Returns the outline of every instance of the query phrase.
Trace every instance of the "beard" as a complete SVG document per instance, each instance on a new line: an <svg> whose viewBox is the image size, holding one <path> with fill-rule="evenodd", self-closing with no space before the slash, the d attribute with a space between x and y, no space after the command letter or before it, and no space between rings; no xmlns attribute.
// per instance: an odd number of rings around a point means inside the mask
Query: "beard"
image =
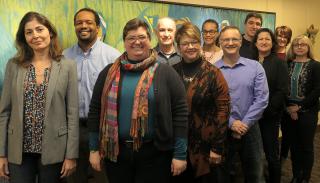
<svg viewBox="0 0 320 183"><path fill-rule="evenodd" d="M83 37L79 35L80 36L77 36L79 42L81 42L85 44L89 44L93 42L97 39L97 36L95 36Z"/></svg>

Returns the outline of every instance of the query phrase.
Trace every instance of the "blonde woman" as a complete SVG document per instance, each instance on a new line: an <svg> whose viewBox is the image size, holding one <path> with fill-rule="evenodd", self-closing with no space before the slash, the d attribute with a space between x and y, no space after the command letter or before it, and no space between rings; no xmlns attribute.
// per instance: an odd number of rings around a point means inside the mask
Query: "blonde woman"
<svg viewBox="0 0 320 183"><path fill-rule="evenodd" d="M314 152L313 144L318 118L320 87L320 63L314 60L312 48L312 44L309 38L304 35L300 35L293 39L292 43L288 51L289 90L289 93L287 99L287 110L288 114L286 117L289 123L289 132L291 144L291 154L293 177L293 182L308 182L310 178L312 168L314 160Z"/></svg>

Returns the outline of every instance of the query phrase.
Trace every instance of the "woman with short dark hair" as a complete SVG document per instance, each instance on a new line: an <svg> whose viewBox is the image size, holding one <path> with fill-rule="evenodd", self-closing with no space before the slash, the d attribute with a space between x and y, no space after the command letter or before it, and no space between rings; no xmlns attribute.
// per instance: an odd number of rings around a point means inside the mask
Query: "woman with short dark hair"
<svg viewBox="0 0 320 183"><path fill-rule="evenodd" d="M279 142L278 138L279 134L279 125L282 114L285 108L285 101L287 93L288 83L287 79L288 73L286 64L282 60L278 58L276 54L277 42L275 37L273 33L270 29L266 28L260 28L256 33L253 39L253 44L255 56L255 59L259 61L262 65L265 71L267 77L269 92L269 102L267 107L264 112L262 117L259 121L259 124L262 137L264 150L268 164L269 177L267 178L268 182L276 183L280 183L281 179L280 163L279 154Z"/></svg>
<svg viewBox="0 0 320 183"><path fill-rule="evenodd" d="M110 183L152 182L157 183L170 182L171 175L178 175L186 169L187 121L187 107L184 87L178 75L172 67L158 62L156 51L151 49L151 36L148 24L141 20L136 18L127 22L123 30L123 38L125 51L114 63L109 65L100 73L95 85L89 111L88 120L90 148L90 163L95 170L101 170L100 165L101 158L106 158L106 171Z"/></svg>

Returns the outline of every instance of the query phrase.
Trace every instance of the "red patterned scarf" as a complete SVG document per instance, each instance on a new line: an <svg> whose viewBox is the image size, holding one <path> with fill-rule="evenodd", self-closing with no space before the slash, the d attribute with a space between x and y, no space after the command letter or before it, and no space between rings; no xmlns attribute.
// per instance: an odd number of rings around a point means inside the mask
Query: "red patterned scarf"
<svg viewBox="0 0 320 183"><path fill-rule="evenodd" d="M118 96L120 76L120 69L135 71L143 71L137 86L136 86L132 111L130 134L133 140L133 149L137 151L141 145L141 140L144 136L148 128L148 95L149 87L151 86L155 71L158 65L156 62L157 53L152 49L150 56L141 62L135 64L129 63L126 53L122 54L111 67L108 72L104 85L103 92L101 98L100 132L99 141L100 139L100 154L104 157L106 157L112 161L116 162L119 151L118 126Z"/></svg>

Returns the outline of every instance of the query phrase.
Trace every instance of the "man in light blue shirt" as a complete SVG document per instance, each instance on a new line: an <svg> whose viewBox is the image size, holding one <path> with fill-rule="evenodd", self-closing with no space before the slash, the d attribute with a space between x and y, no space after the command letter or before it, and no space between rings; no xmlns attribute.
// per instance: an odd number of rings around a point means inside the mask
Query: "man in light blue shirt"
<svg viewBox="0 0 320 183"><path fill-rule="evenodd" d="M98 39L98 34L100 23L99 15L94 10L87 8L82 8L74 15L74 25L76 34L78 39L78 43L64 51L63 53L65 57L73 60L77 63L78 78L79 96L80 136L79 159L76 172L68 180L69 183L73 182L76 183L87 183L88 181L89 151L88 144L87 119L92 93L96 80L101 70L107 65L112 63L120 56L120 52L114 48L104 43ZM93 173L97 183L105 183L106 181L105 172L103 170L99 175L98 171Z"/></svg>
<svg viewBox="0 0 320 183"><path fill-rule="evenodd" d="M232 162L236 153L239 153L242 164L244 175L246 182L252 182L256 183L265 182L263 175L263 168L262 164L263 156L262 141L258 121L261 118L265 108L267 107L268 103L269 92L265 72L262 66L259 62L242 57L240 57L239 51L242 39L239 29L237 27L229 26L221 30L219 41L224 54L223 58L214 64L219 68L220 68L228 84L231 98L231 113L229 121L230 134L229 137L229 149L226 163L227 165L227 170L232 170Z"/></svg>

